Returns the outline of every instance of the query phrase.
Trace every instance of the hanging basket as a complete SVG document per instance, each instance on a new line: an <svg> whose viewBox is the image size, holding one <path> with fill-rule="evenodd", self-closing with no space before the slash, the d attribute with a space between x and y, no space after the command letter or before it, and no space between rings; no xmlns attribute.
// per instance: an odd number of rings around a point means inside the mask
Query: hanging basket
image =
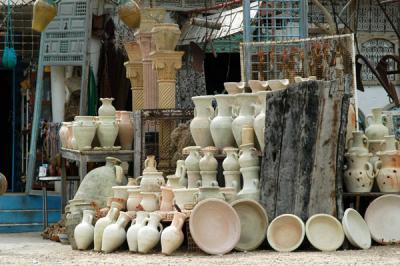
<svg viewBox="0 0 400 266"><path fill-rule="evenodd" d="M54 18L57 14L57 8L56 1L50 0L36 0L34 4L33 11L32 25L32 29L38 32L43 32L47 26Z"/></svg>
<svg viewBox="0 0 400 266"><path fill-rule="evenodd" d="M16 53L13 47L13 35L12 16L10 0L8 0L7 12L6 23L6 27L7 31L5 37L5 44L3 53L2 58L2 64L4 68L12 69L16 66L17 62L17 58Z"/></svg>
<svg viewBox="0 0 400 266"><path fill-rule="evenodd" d="M134 29L139 27L140 25L141 16L140 12L140 8L137 3L133 0L123 0L118 7L118 14L120 18L123 22L125 24L130 28Z"/></svg>
<svg viewBox="0 0 400 266"><path fill-rule="evenodd" d="M15 48L5 47L4 50L2 58L2 64L4 68L11 69L15 67L17 63L17 59L15 50L13 49Z"/></svg>

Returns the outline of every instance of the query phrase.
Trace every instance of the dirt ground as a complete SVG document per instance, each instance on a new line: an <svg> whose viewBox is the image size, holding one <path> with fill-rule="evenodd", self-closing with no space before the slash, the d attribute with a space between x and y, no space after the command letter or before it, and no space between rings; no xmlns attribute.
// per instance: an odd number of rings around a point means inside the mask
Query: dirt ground
<svg viewBox="0 0 400 266"><path fill-rule="evenodd" d="M244 253L242 252L233 252L227 255L221 256L211 256L200 253L185 253L181 252L169 257L158 254L140 255L121 251L116 253L108 254L102 254L91 251L84 252L80 251L73 251L70 246L42 239L39 233L24 233L22 234L0 234L0 265L164 265L172 265L176 266L181 265L215 265L300 265L304 266L313 265L400 265L400 246L375 246L368 251L357 250L341 251L325 253L316 251L285 253L280 253L269 250Z"/></svg>

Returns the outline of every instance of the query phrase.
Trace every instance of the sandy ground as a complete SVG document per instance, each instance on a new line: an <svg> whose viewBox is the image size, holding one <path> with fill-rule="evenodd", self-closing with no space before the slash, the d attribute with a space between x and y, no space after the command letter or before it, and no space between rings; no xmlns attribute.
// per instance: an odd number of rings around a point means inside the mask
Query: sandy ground
<svg viewBox="0 0 400 266"><path fill-rule="evenodd" d="M244 253L240 252L235 252L222 256L210 256L199 253L185 253L181 252L173 256L166 257L160 254L144 255L133 254L126 252L120 252L109 254L101 254L90 251L84 252L71 250L70 246L42 239L38 233L25 233L23 234L0 234L0 265L111 265L172 265L176 266L181 265L246 265L300 265L304 266L313 265L400 265L400 246L375 246L368 251L357 250L341 251L325 253L316 251L285 253L280 253L268 250Z"/></svg>

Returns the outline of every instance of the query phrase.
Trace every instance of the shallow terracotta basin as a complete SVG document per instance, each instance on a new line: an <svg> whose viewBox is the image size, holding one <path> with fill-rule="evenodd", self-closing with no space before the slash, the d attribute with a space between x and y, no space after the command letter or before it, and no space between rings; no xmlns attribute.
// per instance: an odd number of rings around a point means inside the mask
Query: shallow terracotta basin
<svg viewBox="0 0 400 266"><path fill-rule="evenodd" d="M289 214L284 214L275 218L271 223L268 228L267 234L267 238L268 242L273 249L277 251L284 252L288 252L296 250L302 243L304 239L305 233L305 227L304 223L300 218L295 215Z"/></svg>
<svg viewBox="0 0 400 266"><path fill-rule="evenodd" d="M308 239L313 246L317 249L324 251L334 251L338 249L343 243L344 239L344 234L341 223L334 217L330 215L326 214L315 214L308 219L306 223L306 234Z"/></svg>

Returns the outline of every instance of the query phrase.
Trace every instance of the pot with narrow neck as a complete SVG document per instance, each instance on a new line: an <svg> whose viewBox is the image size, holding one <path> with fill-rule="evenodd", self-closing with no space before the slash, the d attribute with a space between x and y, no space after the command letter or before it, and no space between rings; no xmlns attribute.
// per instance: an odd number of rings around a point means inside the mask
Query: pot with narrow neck
<svg viewBox="0 0 400 266"><path fill-rule="evenodd" d="M210 125L211 121L214 116L214 110L211 103L215 96L196 96L192 97L195 107L195 116L190 124L190 131L193 139L197 146L203 147L214 146L212 138L210 129Z"/></svg>
<svg viewBox="0 0 400 266"><path fill-rule="evenodd" d="M252 199L258 201L259 201L260 197L259 178L260 167L259 166L255 166L251 167L241 168L240 171L242 173L243 179L243 187L237 195L238 200L239 199Z"/></svg>
<svg viewBox="0 0 400 266"><path fill-rule="evenodd" d="M218 161L215 159L214 154L218 151L213 147L207 147L203 149L202 150L202 151L204 155L199 161L199 166L201 171L217 171L218 165Z"/></svg>
<svg viewBox="0 0 400 266"><path fill-rule="evenodd" d="M239 157L239 162L240 168L244 168L248 167L259 166L259 160L258 156L257 151L252 144L248 144L246 145L242 145L240 146Z"/></svg>
<svg viewBox="0 0 400 266"><path fill-rule="evenodd" d="M346 156L347 162L346 169L344 173L344 180L346 188L348 192L370 192L372 188L374 181L375 175L373 165L369 161L372 155L368 153L346 153L345 158Z"/></svg>
<svg viewBox="0 0 400 266"><path fill-rule="evenodd" d="M199 162L201 158L200 153L201 147L199 146L191 146L184 148L184 152L189 152L189 154L185 160L185 163L186 171L200 171Z"/></svg>
<svg viewBox="0 0 400 266"><path fill-rule="evenodd" d="M369 153L368 148L368 139L364 134L362 131L353 131L352 133L352 137L348 139L347 144L347 148L349 153L361 153L359 154L365 153Z"/></svg>
<svg viewBox="0 0 400 266"><path fill-rule="evenodd" d="M235 97L232 95L226 95L222 94L220 95L216 95L215 97L217 104L216 115L211 122L210 126L210 130L212 138L214 143L217 148L222 149L226 147L235 146L236 144L233 134L232 129L232 124L233 120L232 111L234 104Z"/></svg>
<svg viewBox="0 0 400 266"><path fill-rule="evenodd" d="M120 212L120 214L116 223L108 225L105 229L103 234L102 245L102 251L108 253L112 252L119 248L125 241L126 239L126 233L125 229L132 217L128 215L128 214L124 212Z"/></svg>
<svg viewBox="0 0 400 266"><path fill-rule="evenodd" d="M161 218L160 214L154 213L150 213L149 218L147 218L148 222L147 225L139 229L138 236L138 251L141 253L147 253L157 245L160 239L161 233L163 229L163 227L161 223L160 224Z"/></svg>
<svg viewBox="0 0 400 266"><path fill-rule="evenodd" d="M256 93L260 102L261 109L259 114L255 117L253 125L257 140L259 144L261 151L264 151L264 147L265 145L264 140L265 130L265 126L266 106L266 95L271 92L265 91L261 91Z"/></svg>
<svg viewBox="0 0 400 266"><path fill-rule="evenodd" d="M233 120L232 125L233 134L238 147L242 144L242 128L246 125L253 125L254 121L255 106L257 99L257 95L249 93L243 93L235 95L236 100L239 105L239 113L237 117Z"/></svg>
<svg viewBox="0 0 400 266"><path fill-rule="evenodd" d="M94 232L93 221L95 213L93 210L85 210L84 209L83 214L82 222L75 227L74 234L75 241L78 249L80 250L84 250L88 249L93 242Z"/></svg>
<svg viewBox="0 0 400 266"><path fill-rule="evenodd" d="M222 164L224 171L239 171L240 169L239 161L237 160L239 159L238 152L238 148L228 147L223 150L226 155L226 158L224 159Z"/></svg>
<svg viewBox="0 0 400 266"><path fill-rule="evenodd" d="M186 219L186 215L184 213L176 212L174 215L171 225L166 228L162 231L161 237L161 241L162 253L166 255L170 255L179 248L182 244L184 239L184 235L182 231L182 228Z"/></svg>
<svg viewBox="0 0 400 266"><path fill-rule="evenodd" d="M110 208L110 209L105 217L100 218L96 223L94 229L94 250L97 251L101 251L102 244L102 240L104 229L109 225L115 223L119 215L119 209L114 207L115 208Z"/></svg>
<svg viewBox="0 0 400 266"><path fill-rule="evenodd" d="M127 232L127 241L129 249L129 251L134 252L138 252L138 245L137 234L140 228L144 227L146 224L149 213L144 211L140 211L136 213L136 218L132 220L131 226L129 228Z"/></svg>
<svg viewBox="0 0 400 266"><path fill-rule="evenodd" d="M98 115L101 116L115 116L116 110L114 106L112 104L112 100L113 102L114 98L100 98L100 100L102 103L98 110Z"/></svg>
<svg viewBox="0 0 400 266"><path fill-rule="evenodd" d="M389 132L387 127L383 125L383 121L382 108L373 108L371 112L372 112L372 115L368 115L367 118L368 126L366 129L365 133L368 138L369 141L383 140L385 135L389 135Z"/></svg>
<svg viewBox="0 0 400 266"><path fill-rule="evenodd" d="M400 152L396 150L387 151L379 152L377 154L380 160L375 162L375 166L377 178L377 183L380 191L385 193L392 192L400 192Z"/></svg>

